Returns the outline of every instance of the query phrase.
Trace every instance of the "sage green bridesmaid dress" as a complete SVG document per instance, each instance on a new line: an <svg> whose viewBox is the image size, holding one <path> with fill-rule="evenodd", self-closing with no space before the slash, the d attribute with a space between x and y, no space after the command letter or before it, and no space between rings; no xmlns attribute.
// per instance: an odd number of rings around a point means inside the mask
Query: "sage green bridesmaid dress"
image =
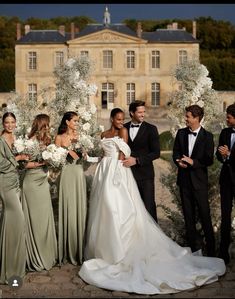
<svg viewBox="0 0 235 299"><path fill-rule="evenodd" d="M75 265L79 264L81 265L83 261L84 241L87 210L87 201L86 180L82 164L77 164L76 159L70 164L66 164L62 169L59 182L59 204L58 227L58 237L59 259L59 264L69 262Z"/></svg>
<svg viewBox="0 0 235 299"><path fill-rule="evenodd" d="M53 211L50 192L48 179L47 176L48 171L47 167L43 166L32 169L27 169L23 180L22 193L21 197L23 210L25 216L26 228L26 236L27 268L31 271L35 271L49 270L56 264L58 257L57 243L54 219Z"/></svg>
<svg viewBox="0 0 235 299"><path fill-rule="evenodd" d="M0 222L0 284L7 284L10 277L14 275L24 278L26 267L26 255L25 232L25 225L24 216L20 200L20 196L19 181L17 169L18 164L10 148L6 142L3 136L0 137L0 198L2 206Z"/></svg>

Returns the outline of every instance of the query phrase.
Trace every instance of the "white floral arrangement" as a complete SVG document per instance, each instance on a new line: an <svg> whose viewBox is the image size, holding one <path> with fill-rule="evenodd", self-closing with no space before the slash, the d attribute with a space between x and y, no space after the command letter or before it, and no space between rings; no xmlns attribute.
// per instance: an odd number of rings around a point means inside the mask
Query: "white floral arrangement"
<svg viewBox="0 0 235 299"><path fill-rule="evenodd" d="M13 152L16 154L24 154L29 155L29 159L40 159L41 155L41 148L39 143L38 140L34 139L29 139L28 137L18 136L20 137L16 138L13 144Z"/></svg>
<svg viewBox="0 0 235 299"><path fill-rule="evenodd" d="M89 100L92 95L96 94L97 90L97 86L93 83L89 82L88 79L92 71L95 63L85 56L81 56L79 57L72 57L67 60L64 64L55 68L54 74L56 78L56 97L51 101L50 106L53 113L53 117L58 125L63 114L67 111L77 111L81 105L89 105Z"/></svg>
<svg viewBox="0 0 235 299"><path fill-rule="evenodd" d="M43 152L42 150L42 156L43 160L47 162L52 168L59 168L63 167L66 163L66 158L69 151L66 149L62 147L57 146L54 144L49 144Z"/></svg>
<svg viewBox="0 0 235 299"><path fill-rule="evenodd" d="M194 60L189 60L176 66L173 72L173 76L176 80L176 82L181 84L181 89L173 91L170 95L169 100L169 113L168 115L171 120L173 120L174 124L171 129L172 136L175 136L178 129L185 127L185 107L191 105L196 104L204 108L204 113L206 117L202 121L203 127L210 127L216 120L218 125L221 127L223 126L223 120L220 113L219 109L221 101L219 97L217 92L212 88L212 80L208 77L209 73L206 67L202 64L196 59Z"/></svg>
<svg viewBox="0 0 235 299"><path fill-rule="evenodd" d="M103 129L97 122L97 110L96 105L92 103L91 96L95 95L97 91L97 86L93 83L89 81L89 77L94 68L95 63L88 57L84 56L78 57L71 57L62 65L55 68L54 73L55 77L56 89L52 91L51 87L43 87L42 90L38 90L37 97L20 96L15 94L9 100L4 112L8 111L12 112L16 115L17 123L16 136L26 135L31 127L34 118L37 114L44 113L50 115L51 132L51 138L55 137L58 127L65 112L70 111L78 112L79 118L79 125L78 132L80 137L76 146L77 148L82 147L83 151L87 153L92 157L100 155L101 149L99 143L100 139L100 135Z"/></svg>

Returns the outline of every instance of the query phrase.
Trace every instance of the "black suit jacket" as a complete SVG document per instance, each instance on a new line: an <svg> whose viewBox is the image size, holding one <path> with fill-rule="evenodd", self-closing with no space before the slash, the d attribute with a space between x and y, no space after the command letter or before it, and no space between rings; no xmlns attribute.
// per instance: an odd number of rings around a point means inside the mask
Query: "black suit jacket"
<svg viewBox="0 0 235 299"><path fill-rule="evenodd" d="M222 163L223 163L222 168L220 174L220 178L219 180L220 184L225 184L225 186L228 182L232 181L233 185L235 185L235 142L231 150L230 157L224 161L221 155L218 150L219 145L220 146L227 145L230 150L231 142L231 135L233 131L232 128L224 128L221 132L219 138L219 144L216 151L216 155L218 160Z"/></svg>
<svg viewBox="0 0 235 299"><path fill-rule="evenodd" d="M136 180L141 180L150 179L154 177L154 173L153 160L154 160L160 157L160 144L158 131L156 126L153 125L144 121L141 125L136 136L132 142L129 132L131 122L129 122L124 125L128 130L128 144L131 150L131 156L138 157L140 165L135 165L131 167L133 174Z"/></svg>
<svg viewBox="0 0 235 299"><path fill-rule="evenodd" d="M188 128L179 129L176 136L173 148L173 161L178 167L177 184L181 187L187 187L190 180L195 190L196 189L204 189L208 187L208 172L207 167L213 164L214 152L214 146L213 135L202 127L201 128L195 142L191 157L193 160L193 166L189 166L185 169L178 166L177 159L183 158L183 155L189 156L188 149Z"/></svg>

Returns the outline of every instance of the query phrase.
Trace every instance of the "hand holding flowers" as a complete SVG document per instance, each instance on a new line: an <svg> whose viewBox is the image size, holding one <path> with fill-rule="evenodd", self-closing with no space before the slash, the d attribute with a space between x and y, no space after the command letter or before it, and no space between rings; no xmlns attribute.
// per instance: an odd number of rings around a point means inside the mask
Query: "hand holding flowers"
<svg viewBox="0 0 235 299"><path fill-rule="evenodd" d="M56 169L63 167L66 163L66 158L69 151L69 150L66 149L62 147L56 146L55 144L51 144L46 147L46 148L42 153L42 158L53 168L58 168Z"/></svg>

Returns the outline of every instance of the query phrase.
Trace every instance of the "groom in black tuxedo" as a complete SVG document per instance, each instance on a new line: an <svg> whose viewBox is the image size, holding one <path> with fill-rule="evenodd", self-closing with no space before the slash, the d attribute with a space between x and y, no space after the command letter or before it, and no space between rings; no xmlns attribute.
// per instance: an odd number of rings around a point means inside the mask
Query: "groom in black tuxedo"
<svg viewBox="0 0 235 299"><path fill-rule="evenodd" d="M200 124L204 114L204 109L197 105L192 105L185 108L186 112L185 117L187 127L178 130L173 147L173 162L177 165L178 169L177 183L179 187L183 213L185 222L186 234L187 241L193 253L201 248L201 241L196 228L196 221L195 216L196 206L198 207L198 211L205 237L207 253L208 256L215 256L215 242L213 229L211 220L209 203L208 198L208 174L207 167L213 164L214 150L213 134L204 129Z"/></svg>
<svg viewBox="0 0 235 299"><path fill-rule="evenodd" d="M233 199L235 199L235 103L227 107L226 112L226 119L228 127L223 129L220 134L219 139L219 144L217 148L216 154L217 158L222 164L222 168L220 173L220 177L219 181L220 185L221 211L221 236L219 253L219 257L223 258L226 264L230 261L229 251L228 251L231 240L230 231L231 233L231 215L232 211Z"/></svg>
<svg viewBox="0 0 235 299"><path fill-rule="evenodd" d="M124 125L128 130L128 144L131 150L131 157L123 161L123 165L127 167L131 167L132 172L135 179L137 183L139 191L144 203L146 208L150 214L155 220L157 223L157 215L155 199L154 168L152 161L160 157L160 147L159 136L158 132L157 127L149 123L144 121L145 109L145 101L133 101L129 106L129 113L132 120Z"/></svg>

